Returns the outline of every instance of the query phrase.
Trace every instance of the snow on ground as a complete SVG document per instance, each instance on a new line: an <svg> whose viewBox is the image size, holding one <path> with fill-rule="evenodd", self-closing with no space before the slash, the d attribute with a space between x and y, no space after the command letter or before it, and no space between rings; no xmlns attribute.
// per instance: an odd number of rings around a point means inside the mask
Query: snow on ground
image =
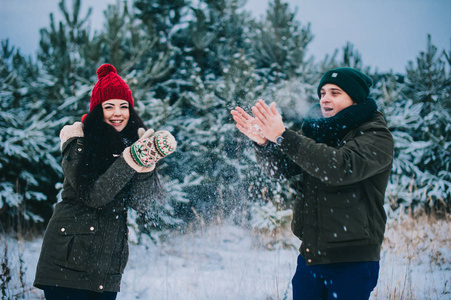
<svg viewBox="0 0 451 300"><path fill-rule="evenodd" d="M292 250L285 250L267 251L255 245L249 232L236 226L223 225L209 228L202 232L176 237L167 243L158 247L152 246L148 249L144 246L136 246L131 249L134 253L130 260L124 277L121 295L121 299L254 299L286 299L290 293L290 280L295 268L297 252Z"/></svg>
<svg viewBox="0 0 451 300"><path fill-rule="evenodd" d="M262 245L266 237L262 237L237 226L222 224L205 228L194 233L174 235L158 245L148 241L140 245L130 245L130 259L126 269L118 299L128 300L135 299L234 299L238 300L291 299L291 278L295 270L298 242L293 236L288 236L294 247L287 249L277 248L269 252ZM387 226L386 240L383 247L379 282L370 299L451 299L451 242L449 237L451 221L425 224L418 222L408 223L403 225L393 222ZM31 287L42 239L25 242L18 246L14 239L8 239L9 264L17 274L19 253L23 253L22 257L26 273L25 280L26 299L40 299L43 293ZM1 238L0 255L3 263L5 239ZM15 279L9 283L9 288L19 285L19 280Z"/></svg>
<svg viewBox="0 0 451 300"><path fill-rule="evenodd" d="M381 271L378 285L372 295L372 299L451 299L451 220L435 220L424 217L414 220L405 216L401 216L396 220L389 220L386 231L381 257Z"/></svg>

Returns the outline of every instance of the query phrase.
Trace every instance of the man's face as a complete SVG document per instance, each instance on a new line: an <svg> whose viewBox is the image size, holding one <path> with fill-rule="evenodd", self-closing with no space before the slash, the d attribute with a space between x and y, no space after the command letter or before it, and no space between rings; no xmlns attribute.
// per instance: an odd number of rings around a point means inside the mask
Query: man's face
<svg viewBox="0 0 451 300"><path fill-rule="evenodd" d="M321 110L323 117L327 118L335 115L343 109L355 104L348 94L341 89L341 88L336 85L332 84L326 84L321 88L320 93L321 97L320 102Z"/></svg>

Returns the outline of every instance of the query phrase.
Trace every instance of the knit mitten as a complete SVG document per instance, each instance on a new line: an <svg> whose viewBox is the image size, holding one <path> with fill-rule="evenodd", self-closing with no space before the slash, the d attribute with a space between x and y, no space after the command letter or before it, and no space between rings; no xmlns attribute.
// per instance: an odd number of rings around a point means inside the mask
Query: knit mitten
<svg viewBox="0 0 451 300"><path fill-rule="evenodd" d="M147 132L144 128L140 128L139 127L138 132L139 139L142 139L147 138L153 135L154 134L154 130L152 129L148 129Z"/></svg>
<svg viewBox="0 0 451 300"><path fill-rule="evenodd" d="M149 137L145 133L142 138L137 141L130 147L123 151L128 153L124 153L124 157L131 157L134 164L133 168L139 172L147 172L154 169L156 164L159 160L175 151L177 143L171 133L167 131L159 131Z"/></svg>

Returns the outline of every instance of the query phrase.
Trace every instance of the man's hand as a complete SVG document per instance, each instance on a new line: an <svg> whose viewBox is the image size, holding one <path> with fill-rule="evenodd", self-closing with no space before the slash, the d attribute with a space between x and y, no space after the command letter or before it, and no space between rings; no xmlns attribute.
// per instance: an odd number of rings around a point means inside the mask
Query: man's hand
<svg viewBox="0 0 451 300"><path fill-rule="evenodd" d="M233 116L234 121L235 119L237 129L248 137L255 142L263 146L268 140L262 135L261 129L255 124L255 118L246 113L241 107L236 107L235 110L232 110L231 113Z"/></svg>
<svg viewBox="0 0 451 300"><path fill-rule="evenodd" d="M284 123L283 125L282 117L277 110L274 102L272 102L270 107L261 99L252 107L252 111L255 117L255 124L260 127L264 137L270 141L275 142L276 137L282 135L285 130Z"/></svg>

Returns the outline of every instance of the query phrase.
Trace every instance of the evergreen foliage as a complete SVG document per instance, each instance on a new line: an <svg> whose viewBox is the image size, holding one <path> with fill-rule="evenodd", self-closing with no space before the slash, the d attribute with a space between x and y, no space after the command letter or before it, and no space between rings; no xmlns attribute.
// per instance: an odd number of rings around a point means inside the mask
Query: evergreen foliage
<svg viewBox="0 0 451 300"><path fill-rule="evenodd" d="M288 4L278 0L269 3L269 7L266 13L266 18L258 22L251 22L250 35L252 54L251 56L257 61L257 68L262 70L263 72L270 81L277 82L299 75L299 69L306 63L305 59L307 46L313 38L310 28L310 23L305 27L301 26L300 22L295 19L296 12L291 12Z"/></svg>
<svg viewBox="0 0 451 300"><path fill-rule="evenodd" d="M61 172L61 167L57 160L59 143L58 136L54 129L67 122L67 118L57 119L55 112L47 111L43 88L45 84L39 76L39 71L32 61L22 56L19 51L9 46L8 40L1 43L0 64L0 88L1 92L0 129L0 166L1 170L0 181L0 223L5 229L16 228L20 222L22 227L41 222L50 216L52 203L56 196L55 185Z"/></svg>
<svg viewBox="0 0 451 300"><path fill-rule="evenodd" d="M441 52L429 40L426 51L421 52L415 63L411 62L402 75L372 73L363 63L360 53L350 43L319 61L307 56L307 48L313 37L309 24L302 26L289 6L281 0L272 0L264 17L256 21L244 8L245 0L201 0L194 2L183 0L136 0L132 3L125 1L106 7L104 28L92 34L89 23L90 12L81 16L81 0L70 0L71 6L61 0L58 7L62 20L56 23L54 14L50 14L49 27L41 29L40 49L36 60L25 58L6 41L2 41L0 66L1 110L0 115L1 151L0 217L2 224L8 228L17 220L28 220L30 224L45 223L48 219L62 179L58 134L63 125L79 120L89 107L90 91L97 80L96 69L103 63L112 63L133 91L135 106L149 128L170 130L175 136L179 145L176 152L164 160L160 167L166 193L148 216L130 214L129 223L135 230L137 242L143 232L158 241L158 233L167 229L183 227L190 221L213 221L220 217L232 216L237 223L270 224L257 216L285 217L294 196L290 185L264 178L255 160L252 143L235 129L229 111L239 105L248 111L258 98L276 102L288 126L299 129L306 111L317 100L316 86L323 72L335 67L350 66L369 74L375 82L372 93L387 118L395 140L395 160L388 190L388 212L395 214L405 207L414 212L421 208L449 211L451 178L450 163L451 53Z"/></svg>
<svg viewBox="0 0 451 300"><path fill-rule="evenodd" d="M387 116L395 141L395 158L389 196L393 207L403 206L414 212L419 208L438 213L450 213L451 183L451 155L450 151L451 139L451 109L450 105L451 97L451 65L444 52L440 53L429 37L426 50L421 52L417 58L416 63L409 62L404 83L396 84L392 77L392 83L385 83L384 98L389 102L387 106Z"/></svg>

